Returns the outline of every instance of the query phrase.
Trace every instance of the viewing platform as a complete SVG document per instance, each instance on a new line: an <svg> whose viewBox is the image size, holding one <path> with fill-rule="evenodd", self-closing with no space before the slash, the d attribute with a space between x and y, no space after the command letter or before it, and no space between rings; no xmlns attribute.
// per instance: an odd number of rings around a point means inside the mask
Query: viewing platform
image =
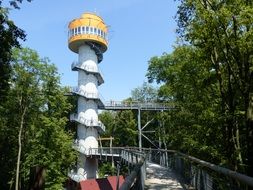
<svg viewBox="0 0 253 190"><path fill-rule="evenodd" d="M145 110L150 110L150 111L154 110L158 111L169 110L175 109L175 105L171 103L163 103L147 102L125 101L108 101L110 102L105 102L103 106L99 107L99 109L108 110Z"/></svg>

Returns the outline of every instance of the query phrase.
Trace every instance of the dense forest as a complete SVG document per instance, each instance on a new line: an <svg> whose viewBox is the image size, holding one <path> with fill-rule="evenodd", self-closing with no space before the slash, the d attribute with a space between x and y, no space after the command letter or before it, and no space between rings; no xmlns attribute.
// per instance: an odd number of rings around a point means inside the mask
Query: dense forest
<svg viewBox="0 0 253 190"><path fill-rule="evenodd" d="M60 86L60 77L55 66L46 58L41 58L36 51L26 48L22 48L19 40L25 40L25 32L16 26L8 17L8 9L1 7L0 8L0 75L0 153L0 189L32 189L39 185L44 184L43 182L46 173L45 188L58 190L62 188L62 184L66 181L68 168L75 162L75 152L71 147L73 140L72 134L66 130L69 112L73 108L65 95L66 89ZM10 1L10 7L19 8L21 1ZM42 184L33 184L38 180ZM40 179L33 179L34 175ZM36 176L36 174L43 176L43 177Z"/></svg>
<svg viewBox="0 0 253 190"><path fill-rule="evenodd" d="M157 133L154 137L158 138L160 133L165 140L167 148L179 150L183 152L228 168L253 176L253 78L253 27L252 23L253 15L253 1L235 0L231 1L209 0L202 0L198 1L190 0L180 0L176 19L178 24L178 39L175 45L172 53L165 53L160 56L152 57L149 62L148 69L146 76L150 83L156 83L160 85L156 97L153 96L152 101L169 102L173 102L178 109L168 112L153 114L155 113L148 113L143 117L142 126L155 115L156 120L161 122L165 129L165 136L161 131L157 122L152 124L151 128L156 129ZM120 123L121 119L131 121L130 113L126 112L120 112L115 115L110 115L107 113L102 116L108 120L115 121L112 134L117 132L117 127L122 127L121 131L128 134L132 134L133 139L135 132L126 127L127 123ZM147 90L147 84L134 90L132 93L140 95L132 99L142 101L144 96L151 97ZM139 92L146 92L144 95ZM113 125L106 122L107 125ZM118 134L121 137L120 131Z"/></svg>
<svg viewBox="0 0 253 190"><path fill-rule="evenodd" d="M253 176L253 52L253 0L178 0L179 5L176 20L178 24L177 34L178 38L174 46L173 52L153 57L149 60L146 76L149 83L145 82L142 86L133 89L131 96L126 101L154 102L173 103L177 109L164 112L157 112L147 111L142 113L141 125L143 126L149 122L148 130L156 132L147 135L152 142L152 144L144 138L143 146L174 149L210 162ZM60 76L56 68L48 58L41 58L35 50L21 47L20 40L25 40L27 34L8 18L9 12L0 2L0 125L0 189L28 189L31 185L30 176L35 167L40 167L42 175L47 174L45 186L46 189L60 189L67 177L68 168L76 161L76 152L71 148L74 134L70 130L68 121L69 113L74 109L73 105L74 100L65 95L68 90L60 85ZM130 111L102 112L99 117L105 125L107 130L103 136L114 136L113 146L137 146L138 139L137 122L137 112ZM22 1L10 1L10 6L18 9ZM102 146L110 146L106 143Z"/></svg>

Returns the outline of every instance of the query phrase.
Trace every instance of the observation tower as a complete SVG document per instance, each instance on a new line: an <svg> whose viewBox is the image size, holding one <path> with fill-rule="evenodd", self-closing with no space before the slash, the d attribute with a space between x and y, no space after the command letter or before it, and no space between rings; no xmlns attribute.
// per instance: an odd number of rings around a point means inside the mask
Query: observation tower
<svg viewBox="0 0 253 190"><path fill-rule="evenodd" d="M91 148L98 148L98 135L106 130L102 122L98 118L98 107L103 104L99 97L98 86L104 82L103 78L99 70L98 65L103 59L103 54L107 49L108 42L107 41L107 27L102 18L92 13L85 13L79 18L71 21L68 26L68 46L71 51L78 54L78 61L71 64L72 71L78 71L78 86L72 89L72 93L78 96L77 112L70 115L70 120L77 122L77 138L75 141L74 148L80 152L76 170L71 172L69 175L72 179L78 182L87 179L96 178L97 176L98 162L96 158L90 156L92 153Z"/></svg>

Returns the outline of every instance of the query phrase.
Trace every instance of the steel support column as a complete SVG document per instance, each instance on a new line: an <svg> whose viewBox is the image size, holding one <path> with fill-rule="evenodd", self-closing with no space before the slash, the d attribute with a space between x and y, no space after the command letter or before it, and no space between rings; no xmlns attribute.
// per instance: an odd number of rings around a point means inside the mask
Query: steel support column
<svg viewBox="0 0 253 190"><path fill-rule="evenodd" d="M141 152L142 146L142 136L141 121L141 110L139 105L138 110L138 127L139 141L139 148Z"/></svg>

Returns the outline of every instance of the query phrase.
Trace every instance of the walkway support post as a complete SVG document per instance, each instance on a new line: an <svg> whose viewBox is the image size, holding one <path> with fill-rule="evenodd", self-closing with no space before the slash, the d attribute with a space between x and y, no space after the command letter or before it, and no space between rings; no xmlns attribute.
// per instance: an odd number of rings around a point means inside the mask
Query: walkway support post
<svg viewBox="0 0 253 190"><path fill-rule="evenodd" d="M142 136L141 121L141 109L139 104L138 109L138 127L139 141L139 149L141 152L142 148Z"/></svg>

